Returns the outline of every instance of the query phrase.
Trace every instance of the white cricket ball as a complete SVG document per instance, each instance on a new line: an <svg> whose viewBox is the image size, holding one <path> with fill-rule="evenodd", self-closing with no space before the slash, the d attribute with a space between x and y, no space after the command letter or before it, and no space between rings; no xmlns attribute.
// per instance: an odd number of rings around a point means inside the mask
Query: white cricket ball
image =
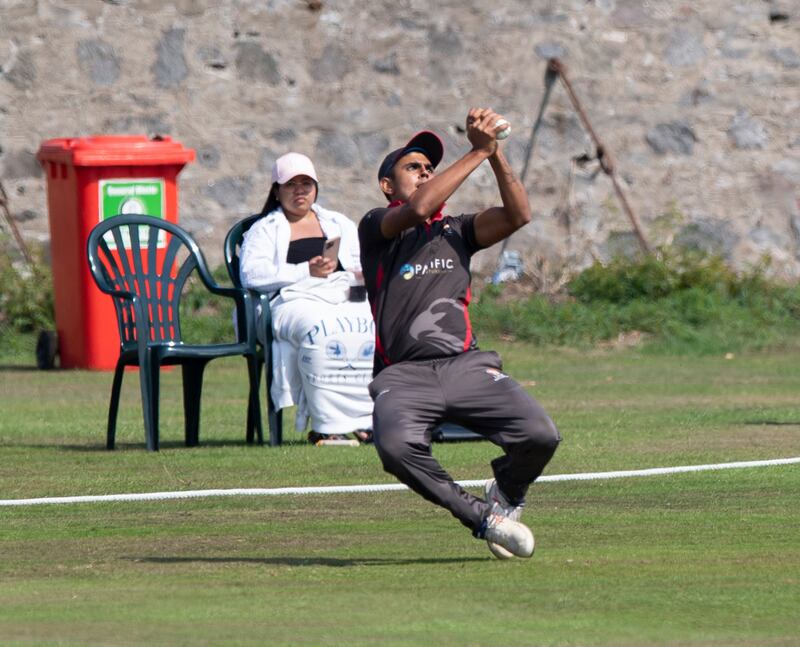
<svg viewBox="0 0 800 647"><path fill-rule="evenodd" d="M510 135L511 131L511 127L510 125L495 135L497 140L502 140L506 138ZM504 119L500 119L495 123L495 127L501 126L509 123Z"/></svg>

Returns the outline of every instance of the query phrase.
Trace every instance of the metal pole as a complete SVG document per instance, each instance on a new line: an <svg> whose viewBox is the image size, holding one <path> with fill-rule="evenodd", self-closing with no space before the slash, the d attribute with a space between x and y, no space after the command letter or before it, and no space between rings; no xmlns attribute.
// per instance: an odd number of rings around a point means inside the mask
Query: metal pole
<svg viewBox="0 0 800 647"><path fill-rule="evenodd" d="M584 127L589 134L595 146L598 160L602 169L610 178L616 194L632 226L642 249L645 253L650 253L650 247L643 233L637 217L633 211L616 177L613 161L607 149L602 143L593 128L583 107L574 91L567 75L567 67L557 58L550 58L547 67L559 76L576 111Z"/></svg>
<svg viewBox="0 0 800 647"><path fill-rule="evenodd" d="M4 217L7 222L18 247L30 268L33 268L34 264L33 260L15 224L8 206L8 198L1 181L0 183L0 208L2 208Z"/></svg>
<svg viewBox="0 0 800 647"><path fill-rule="evenodd" d="M537 116L533 125L527 146L522 170L520 174L520 182L524 187L535 145L538 132L541 126L545 111L547 107L553 86L558 75L547 66L544 80L545 84L545 88ZM493 275L492 282L499 283L503 281L501 278L501 271L506 263L504 259L510 237L506 237L502 242L497 264L497 268Z"/></svg>

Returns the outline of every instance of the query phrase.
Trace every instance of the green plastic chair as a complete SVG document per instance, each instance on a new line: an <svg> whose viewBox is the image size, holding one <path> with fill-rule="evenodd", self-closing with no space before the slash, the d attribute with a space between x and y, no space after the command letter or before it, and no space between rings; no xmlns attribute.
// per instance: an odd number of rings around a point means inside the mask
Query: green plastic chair
<svg viewBox="0 0 800 647"><path fill-rule="evenodd" d="M157 451L159 447L159 387L160 367L166 365L182 365L186 446L196 446L199 441L200 404L204 369L208 362L219 357L242 355L247 358L249 386L246 441L263 443L259 397L259 373L250 294L243 290L218 286L212 277L201 251L189 234L177 225L155 217L140 215L117 215L103 221L90 232L87 245L90 270L99 289L113 297L121 345L113 380L107 427L107 449L114 449L117 414L122 381L126 366L139 366L139 373L147 450ZM188 278L195 270L205 287L212 293L228 297L236 301L237 339L235 343L209 344L186 344L182 338L179 311L180 298Z"/></svg>
<svg viewBox="0 0 800 647"><path fill-rule="evenodd" d="M258 374L260 379L262 366L265 374L267 411L269 435L269 446L281 445L283 438L283 421L281 411L275 409L270 393L273 378L272 371L272 364L270 356L273 338L270 304L268 295L254 290L247 290L250 294L253 301L259 303L263 312L262 323L265 328L264 332L265 346L257 341L257 348ZM263 214L255 214L237 222L228 232L224 241L224 258L229 277L235 287L244 289L241 283L239 256L244 235ZM255 319L252 324L255 328Z"/></svg>

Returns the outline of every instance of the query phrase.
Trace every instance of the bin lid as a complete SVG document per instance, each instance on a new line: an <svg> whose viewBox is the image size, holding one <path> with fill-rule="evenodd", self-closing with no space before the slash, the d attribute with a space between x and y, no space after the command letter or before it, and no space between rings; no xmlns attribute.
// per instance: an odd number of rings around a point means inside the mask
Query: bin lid
<svg viewBox="0 0 800 647"><path fill-rule="evenodd" d="M49 161L70 164L74 166L156 165L177 164L183 165L195 159L195 151L182 145L168 136L157 136L151 139L144 135L96 135L77 138L57 138L44 141L40 146L37 156L40 162Z"/></svg>

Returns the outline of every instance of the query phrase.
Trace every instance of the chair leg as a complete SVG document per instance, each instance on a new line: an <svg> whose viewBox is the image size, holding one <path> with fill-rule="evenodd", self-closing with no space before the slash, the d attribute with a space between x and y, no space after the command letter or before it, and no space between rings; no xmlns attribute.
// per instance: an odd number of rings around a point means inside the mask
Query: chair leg
<svg viewBox="0 0 800 647"><path fill-rule="evenodd" d="M160 362L153 357L153 353L148 349L140 358L139 370L146 443L147 449L151 451L159 451L159 434L158 430L159 418Z"/></svg>
<svg viewBox="0 0 800 647"><path fill-rule="evenodd" d="M260 400L258 395L258 391L261 385L261 377L264 366L264 358L263 353L260 349L256 354L255 358L255 378L254 383L251 383L251 388L254 386L256 393L255 392L256 399L259 399L259 413L260 411Z"/></svg>
<svg viewBox="0 0 800 647"><path fill-rule="evenodd" d="M269 446L277 446L282 444L282 415L281 411L275 409L271 396L271 387L273 379L270 358L265 362L266 384L267 413L269 432Z"/></svg>
<svg viewBox="0 0 800 647"><path fill-rule="evenodd" d="M107 441L106 445L107 449L112 450L115 448L115 440L116 424L118 412L122 381L125 367L121 361L118 361L116 366L112 384L111 396L109 406L107 428Z"/></svg>
<svg viewBox="0 0 800 647"><path fill-rule="evenodd" d="M252 444L254 440L254 431L259 445L263 445L263 427L260 408L259 392L260 382L260 363L255 356L247 356L249 376L249 390L247 424L246 438L247 444Z"/></svg>
<svg viewBox="0 0 800 647"><path fill-rule="evenodd" d="M206 361L190 361L182 365L184 410L185 416L185 446L190 447L197 446L199 442L199 432L200 412L203 378Z"/></svg>
<svg viewBox="0 0 800 647"><path fill-rule="evenodd" d="M270 401L268 413L269 429L269 446L278 446L282 444L282 415L281 411L276 410Z"/></svg>

